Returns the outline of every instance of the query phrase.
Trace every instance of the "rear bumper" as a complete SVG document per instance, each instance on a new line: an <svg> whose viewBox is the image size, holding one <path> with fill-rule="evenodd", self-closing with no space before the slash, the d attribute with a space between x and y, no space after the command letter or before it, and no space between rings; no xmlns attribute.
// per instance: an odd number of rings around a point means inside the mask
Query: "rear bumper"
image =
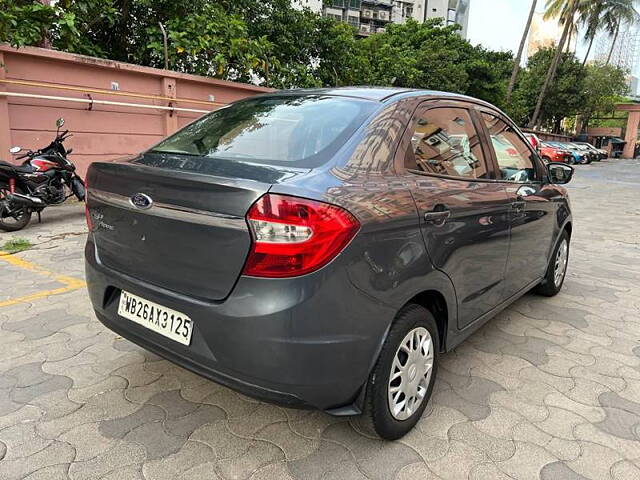
<svg viewBox="0 0 640 480"><path fill-rule="evenodd" d="M373 300L352 286L344 268L331 264L316 273L295 279L276 280L241 277L228 298L222 302L211 303L198 300L145 283L105 267L100 263L95 246L90 237L85 249L87 282L91 300L98 319L108 328L135 343L189 370L255 398L294 407L310 407L326 410L342 409L342 413L358 413L357 405L351 408L365 383L395 312ZM117 306L121 289L189 315L194 324L191 346L184 346L119 316Z"/></svg>

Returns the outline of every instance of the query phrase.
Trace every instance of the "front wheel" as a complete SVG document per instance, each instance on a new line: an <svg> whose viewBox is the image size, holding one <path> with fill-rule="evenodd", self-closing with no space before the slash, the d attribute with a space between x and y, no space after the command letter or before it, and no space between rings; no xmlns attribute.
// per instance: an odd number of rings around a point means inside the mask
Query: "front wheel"
<svg viewBox="0 0 640 480"><path fill-rule="evenodd" d="M19 207L11 204L11 202L6 198L9 193L9 187L0 185L0 229L7 232L18 231L26 227L30 221L32 213L30 209L26 207Z"/></svg>
<svg viewBox="0 0 640 480"><path fill-rule="evenodd" d="M569 256L570 239L567 232L563 231L551 257L545 276L541 283L535 289L535 293L549 297L557 295L560 291L563 285L565 279Z"/></svg>
<svg viewBox="0 0 640 480"><path fill-rule="evenodd" d="M367 409L366 414L376 433L384 439L393 440L400 438L409 432L420 419L431 396L436 376L439 357L439 337L434 317L426 308L410 303L399 312L384 344L376 365L370 377L367 387Z"/></svg>

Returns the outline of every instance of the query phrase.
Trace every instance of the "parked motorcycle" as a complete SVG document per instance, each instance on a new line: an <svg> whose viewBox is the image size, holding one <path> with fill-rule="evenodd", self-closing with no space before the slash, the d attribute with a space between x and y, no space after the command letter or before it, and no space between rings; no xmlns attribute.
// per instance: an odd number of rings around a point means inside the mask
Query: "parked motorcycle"
<svg viewBox="0 0 640 480"><path fill-rule="evenodd" d="M71 136L67 130L61 133L60 130L64 124L64 119L60 118L56 122L57 129L55 138L47 147L34 151L30 150L16 159L25 159L21 165L14 165L0 160L0 230L9 231L17 231L27 226L31 219L32 213L37 213L39 218L43 209L52 205L59 205L74 195L83 202L85 196L85 190L83 181L75 172L76 166L68 159L68 155L72 153L72 149L66 150L63 142ZM17 155L23 149L19 147L11 147L10 152Z"/></svg>

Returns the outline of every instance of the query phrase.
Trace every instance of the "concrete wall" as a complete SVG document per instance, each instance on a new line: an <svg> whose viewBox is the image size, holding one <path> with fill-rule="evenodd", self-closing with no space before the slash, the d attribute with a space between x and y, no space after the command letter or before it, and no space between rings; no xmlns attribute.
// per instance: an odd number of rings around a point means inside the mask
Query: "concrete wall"
<svg viewBox="0 0 640 480"><path fill-rule="evenodd" d="M12 161L7 149L13 145L34 149L45 146L52 140L55 133L55 119L65 117L65 128L74 134L65 144L74 150L71 157L83 176L92 161L113 158L140 152L194 119L233 101L270 90L249 85L196 76L37 48L16 49L0 44L0 159ZM82 100L87 104L67 100L21 97L14 94L24 94ZM89 100L126 103L134 106L91 104ZM191 111L163 110L156 107L169 107Z"/></svg>

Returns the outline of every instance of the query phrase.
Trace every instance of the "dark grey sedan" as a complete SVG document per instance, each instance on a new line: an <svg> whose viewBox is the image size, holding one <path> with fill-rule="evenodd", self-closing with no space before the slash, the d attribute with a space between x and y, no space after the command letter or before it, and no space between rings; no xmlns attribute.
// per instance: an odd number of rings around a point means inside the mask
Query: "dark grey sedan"
<svg viewBox="0 0 640 480"><path fill-rule="evenodd" d="M566 270L573 223L566 191L559 185L569 182L574 169L562 164L544 164L516 126L498 109L477 99L438 92L376 88L348 88L283 92L245 99L205 116L133 159L92 164L88 177L86 269L90 295L98 319L118 334L184 367L251 396L291 406L315 407L334 415L368 414L377 433L388 440L401 437L418 422L431 395L441 353L452 349L492 317L529 290L550 296L561 290Z"/></svg>

